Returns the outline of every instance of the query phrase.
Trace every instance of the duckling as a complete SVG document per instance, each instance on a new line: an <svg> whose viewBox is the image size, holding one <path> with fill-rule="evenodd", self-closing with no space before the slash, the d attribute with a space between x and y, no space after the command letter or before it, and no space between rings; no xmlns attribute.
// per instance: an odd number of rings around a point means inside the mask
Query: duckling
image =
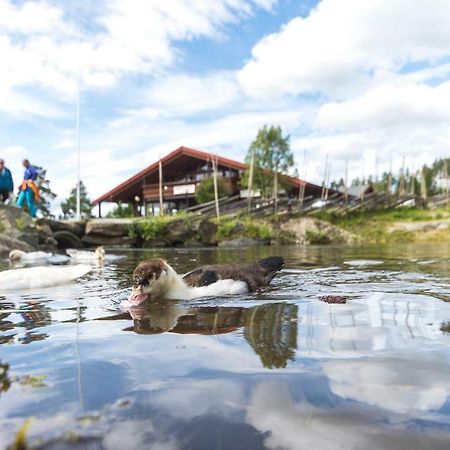
<svg viewBox="0 0 450 450"><path fill-rule="evenodd" d="M51 256L52 258L52 253L42 252L44 251L29 252L25 252L17 249L13 250L9 253L9 258L12 263L20 262L26 264L39 263L46 262Z"/></svg>
<svg viewBox="0 0 450 450"><path fill-rule="evenodd" d="M25 268L16 269L12 269L0 272L0 292L24 289L30 289L41 288L68 283L89 273L92 269L91 265L81 264L69 266L45 266Z"/></svg>
<svg viewBox="0 0 450 450"><path fill-rule="evenodd" d="M82 250L74 249L66 249L66 253L75 261L80 262L93 262L104 263L106 254L105 250L103 246L98 246L94 252Z"/></svg>
<svg viewBox="0 0 450 450"><path fill-rule="evenodd" d="M277 272L282 269L284 262L282 257L273 256L251 264L232 264L203 266L181 277L164 259L156 258L141 262L136 268L133 274L133 288L130 297L121 304L125 307L137 307L148 299L160 298L184 300L193 299L202 297L239 294L256 290L261 287L266 286L271 282Z"/></svg>

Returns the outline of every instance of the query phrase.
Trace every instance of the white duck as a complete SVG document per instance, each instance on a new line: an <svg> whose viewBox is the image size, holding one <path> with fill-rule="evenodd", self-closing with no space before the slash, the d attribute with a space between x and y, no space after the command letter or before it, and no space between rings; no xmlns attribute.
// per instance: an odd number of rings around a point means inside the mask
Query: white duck
<svg viewBox="0 0 450 450"><path fill-rule="evenodd" d="M67 264L70 260L69 256L63 255L54 255L54 254L41 251L31 252L27 253L18 249L10 251L9 256L10 262L14 264L19 263L26 265L41 265L47 263L53 265L62 265Z"/></svg>
<svg viewBox="0 0 450 450"><path fill-rule="evenodd" d="M89 273L92 269L91 265L80 264L69 266L48 266L13 269L0 272L0 292L17 290L22 289L30 289L41 288L68 283Z"/></svg>
<svg viewBox="0 0 450 450"><path fill-rule="evenodd" d="M12 250L9 254L9 258L11 262L15 263L20 262L25 264L38 263L46 262L52 255L52 253L42 252L44 251L28 252L29 253L19 250Z"/></svg>
<svg viewBox="0 0 450 450"><path fill-rule="evenodd" d="M105 250L103 246L98 246L94 252L82 250L74 249L66 249L66 253L71 257L71 259L77 262L93 262L104 263L106 254Z"/></svg>

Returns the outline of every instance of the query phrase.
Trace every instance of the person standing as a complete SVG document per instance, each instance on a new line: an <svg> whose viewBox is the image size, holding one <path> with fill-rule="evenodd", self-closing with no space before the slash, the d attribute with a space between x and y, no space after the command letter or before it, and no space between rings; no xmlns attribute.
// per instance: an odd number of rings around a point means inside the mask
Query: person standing
<svg viewBox="0 0 450 450"><path fill-rule="evenodd" d="M7 201L14 190L14 185L11 172L5 165L4 159L0 159L0 201L5 202Z"/></svg>
<svg viewBox="0 0 450 450"><path fill-rule="evenodd" d="M30 164L29 160L25 159L22 164L25 168L24 177L22 182L19 188L19 193L17 201L17 207L22 208L26 201L29 214L33 217L36 217L36 206L39 201L40 197L38 186L35 182L37 178L37 172L35 168Z"/></svg>

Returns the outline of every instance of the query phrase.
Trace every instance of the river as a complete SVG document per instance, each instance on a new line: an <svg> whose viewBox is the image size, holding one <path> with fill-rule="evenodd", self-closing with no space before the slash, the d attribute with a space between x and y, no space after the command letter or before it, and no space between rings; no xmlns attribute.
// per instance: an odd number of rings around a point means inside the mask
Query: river
<svg viewBox="0 0 450 450"><path fill-rule="evenodd" d="M242 249L185 249L124 251L77 282L66 286L0 295L0 443L5 447L13 442L21 426L32 449L155 449L159 450L272 449L449 449L450 441L450 246L437 244L424 246L372 247L265 247ZM181 274L203 263L249 262L274 254L283 255L287 264L267 290L241 296L155 303L131 312L120 309L119 303L128 296L132 270L141 259L161 255ZM330 305L320 300L323 295L345 295L348 303Z"/></svg>

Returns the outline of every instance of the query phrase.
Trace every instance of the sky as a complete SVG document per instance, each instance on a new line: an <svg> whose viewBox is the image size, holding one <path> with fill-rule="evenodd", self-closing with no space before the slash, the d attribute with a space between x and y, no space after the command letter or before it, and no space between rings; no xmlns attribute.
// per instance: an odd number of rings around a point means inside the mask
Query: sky
<svg viewBox="0 0 450 450"><path fill-rule="evenodd" d="M25 156L35 164L45 167L57 196L54 212L76 183L76 103L78 88L80 93L80 137L82 177L92 200L182 144L242 161L259 128L265 124L280 125L289 137L300 175L320 185L324 176L324 161L330 159L331 180L343 177L347 160L350 179L401 167L403 159L411 171L437 158L450 156L450 4L447 0L175 0L28 1L0 0L0 154L19 182L22 174L21 161Z"/></svg>

